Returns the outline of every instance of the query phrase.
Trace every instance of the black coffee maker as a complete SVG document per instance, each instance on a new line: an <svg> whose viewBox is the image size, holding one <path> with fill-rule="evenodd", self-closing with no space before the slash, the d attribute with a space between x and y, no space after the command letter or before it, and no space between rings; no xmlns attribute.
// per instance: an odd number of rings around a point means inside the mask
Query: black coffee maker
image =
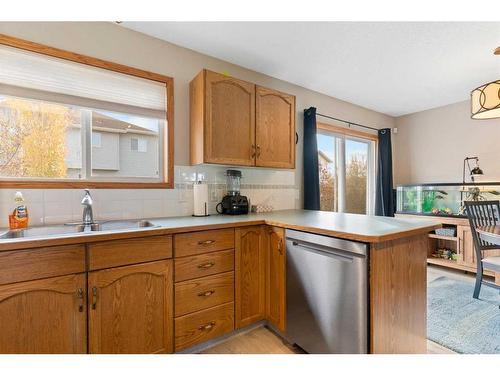
<svg viewBox="0 0 500 375"><path fill-rule="evenodd" d="M241 179L242 176L241 171L235 170L226 170L226 176L227 192L220 203L216 207L217 212L220 214L236 215L243 214L247 214L249 211L249 202L246 196L240 195L240 191Z"/></svg>

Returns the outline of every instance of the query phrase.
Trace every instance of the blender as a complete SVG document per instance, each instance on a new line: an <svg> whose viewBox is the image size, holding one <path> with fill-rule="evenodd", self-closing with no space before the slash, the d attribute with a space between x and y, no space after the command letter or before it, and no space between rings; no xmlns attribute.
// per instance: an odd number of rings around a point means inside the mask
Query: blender
<svg viewBox="0 0 500 375"><path fill-rule="evenodd" d="M241 179L242 175L240 170L226 170L226 188L227 192L220 203L216 207L217 212L220 214L236 215L243 214L247 214L249 211L249 202L247 197L240 194Z"/></svg>

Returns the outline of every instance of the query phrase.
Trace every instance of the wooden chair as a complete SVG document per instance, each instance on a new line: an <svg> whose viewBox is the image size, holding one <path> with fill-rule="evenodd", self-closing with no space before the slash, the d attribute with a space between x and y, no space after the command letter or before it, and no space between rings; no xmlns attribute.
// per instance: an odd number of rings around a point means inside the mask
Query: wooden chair
<svg viewBox="0 0 500 375"><path fill-rule="evenodd" d="M476 259L477 267L476 280L473 298L479 299L480 289L483 284L500 290L500 286L489 282L483 281L483 269L490 270L496 272L500 272L500 256L483 257L483 252L490 250L499 250L500 246L495 244L489 243L481 239L477 233L476 228L482 226L489 226L500 225L500 201L465 201L466 212L469 220L476 254Z"/></svg>

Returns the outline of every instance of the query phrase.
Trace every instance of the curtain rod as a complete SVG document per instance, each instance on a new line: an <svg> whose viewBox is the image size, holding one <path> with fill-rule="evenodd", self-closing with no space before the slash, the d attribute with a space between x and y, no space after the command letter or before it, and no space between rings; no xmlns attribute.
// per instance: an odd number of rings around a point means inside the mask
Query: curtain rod
<svg viewBox="0 0 500 375"><path fill-rule="evenodd" d="M325 115L318 113L316 113L316 116L324 117L345 123L349 125L353 125L364 128L376 131L377 131L378 133L379 129L364 125L359 124L352 122L336 118L331 116Z"/></svg>

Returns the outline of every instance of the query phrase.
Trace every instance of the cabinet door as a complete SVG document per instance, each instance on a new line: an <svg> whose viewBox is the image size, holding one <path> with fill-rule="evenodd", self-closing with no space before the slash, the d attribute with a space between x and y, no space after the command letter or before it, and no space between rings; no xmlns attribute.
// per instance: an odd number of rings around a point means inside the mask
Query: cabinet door
<svg viewBox="0 0 500 375"><path fill-rule="evenodd" d="M269 322L283 332L285 331L286 293L286 286L285 282L286 272L285 232L283 228L273 227L268 227L268 248L266 280L266 317Z"/></svg>
<svg viewBox="0 0 500 375"><path fill-rule="evenodd" d="M265 318L265 279L266 263L264 246L265 242L264 233L264 226L251 226L249 227L237 228L235 231L235 295L236 307L235 320L236 328L240 328Z"/></svg>
<svg viewBox="0 0 500 375"><path fill-rule="evenodd" d="M457 263L466 266L476 268L476 257L472 234L471 230L469 226L457 226L458 242L458 251L459 251Z"/></svg>
<svg viewBox="0 0 500 375"><path fill-rule="evenodd" d="M256 165L264 167L291 168L295 168L295 97L291 95L286 94L273 90L257 86L256 89Z"/></svg>
<svg viewBox="0 0 500 375"><path fill-rule="evenodd" d="M45 354L82 354L87 352L86 321L86 285L85 274L70 275L5 285L0 286L0 353Z"/></svg>
<svg viewBox="0 0 500 375"><path fill-rule="evenodd" d="M250 83L212 72L206 70L206 79L205 102L206 106L205 121L205 153L204 158L206 163L212 163L251 166L255 166L255 85Z"/></svg>
<svg viewBox="0 0 500 375"><path fill-rule="evenodd" d="M88 285L89 313L89 344L91 353L170 353L173 349L173 283L172 260L160 261L103 270L89 273Z"/></svg>

